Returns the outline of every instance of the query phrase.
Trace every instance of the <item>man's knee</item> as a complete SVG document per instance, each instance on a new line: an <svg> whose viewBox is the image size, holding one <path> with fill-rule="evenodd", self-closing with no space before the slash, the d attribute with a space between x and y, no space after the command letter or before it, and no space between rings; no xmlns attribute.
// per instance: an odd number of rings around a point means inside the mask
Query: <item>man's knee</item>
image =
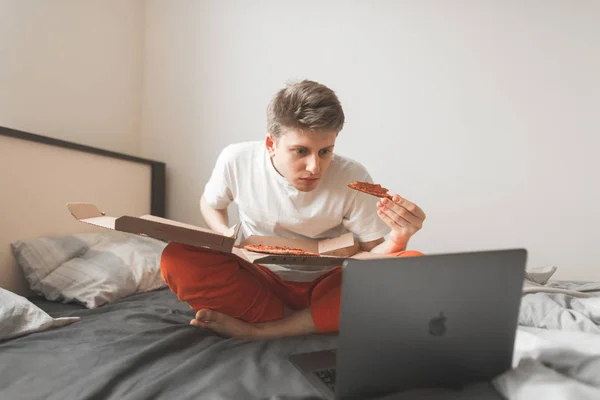
<svg viewBox="0 0 600 400"><path fill-rule="evenodd" d="M201 309L211 309L250 322L260 322L282 318L283 304L269 289L266 285L245 269L240 260L230 254L175 243L171 243L164 249L161 259L161 273L164 280L181 301L187 302L191 308L197 311Z"/></svg>
<svg viewBox="0 0 600 400"><path fill-rule="evenodd" d="M230 255L203 248L194 247L172 242L167 245L161 255L160 268L162 277L169 287L180 299L184 301L191 296L197 298L203 294L210 295L211 290L220 287L230 280L239 270L239 266Z"/></svg>
<svg viewBox="0 0 600 400"><path fill-rule="evenodd" d="M172 242L166 246L161 255L160 267L163 278L169 285L169 280L187 282L187 279L194 277L203 277L207 274L218 271L222 273L225 269L221 267L225 264L231 264L230 269L237 269L237 263L233 262L233 256L225 253L219 252L205 248L190 246L178 243Z"/></svg>

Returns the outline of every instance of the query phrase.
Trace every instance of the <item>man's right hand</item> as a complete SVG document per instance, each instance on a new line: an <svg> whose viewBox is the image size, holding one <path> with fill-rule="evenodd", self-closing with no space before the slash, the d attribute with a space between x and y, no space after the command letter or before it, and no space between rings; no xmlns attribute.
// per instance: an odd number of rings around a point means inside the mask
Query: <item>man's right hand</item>
<svg viewBox="0 0 600 400"><path fill-rule="evenodd" d="M395 243L398 247L405 248L410 238L421 229L426 218L425 212L417 205L395 194L391 200L386 198L381 199L377 204L377 212L379 217L391 228L392 231L388 239Z"/></svg>

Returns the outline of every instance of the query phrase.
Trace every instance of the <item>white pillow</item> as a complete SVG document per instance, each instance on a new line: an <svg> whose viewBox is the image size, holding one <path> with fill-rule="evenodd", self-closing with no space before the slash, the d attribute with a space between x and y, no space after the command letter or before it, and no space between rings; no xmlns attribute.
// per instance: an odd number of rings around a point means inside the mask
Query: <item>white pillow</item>
<svg viewBox="0 0 600 400"><path fill-rule="evenodd" d="M18 295L7 290L0 288L0 340L13 338L35 332L39 332L53 328L63 326L80 320L80 317L75 317L53 318L41 309L24 297Z"/></svg>
<svg viewBox="0 0 600 400"><path fill-rule="evenodd" d="M29 239L11 243L15 258L22 269L31 289L51 301L72 302L80 303L91 309L131 295L167 287L160 274L160 257L166 243L152 238L114 231Z"/></svg>

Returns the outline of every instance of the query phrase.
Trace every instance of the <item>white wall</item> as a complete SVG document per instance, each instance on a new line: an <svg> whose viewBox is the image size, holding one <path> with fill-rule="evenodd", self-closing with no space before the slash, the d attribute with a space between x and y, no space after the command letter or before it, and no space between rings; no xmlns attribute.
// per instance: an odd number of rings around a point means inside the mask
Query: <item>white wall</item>
<svg viewBox="0 0 600 400"><path fill-rule="evenodd" d="M139 129L140 125L144 22L144 0L0 0L0 125L125 153L138 154L140 149Z"/></svg>
<svg viewBox="0 0 600 400"><path fill-rule="evenodd" d="M411 246L431 253L524 245L530 252L530 266L559 265L558 277L600 279L599 188L597 175L600 122L600 23L600 1L381 1L213 1L101 0L0 0L0 125L105 148L160 159L168 163L169 216L179 220L202 223L197 202L218 153L229 142L263 138L265 130L265 108L272 94L287 80L309 78L327 84L338 92L349 120L338 141L337 151L365 163L377 181L423 206L429 216L424 229L413 240Z"/></svg>
<svg viewBox="0 0 600 400"><path fill-rule="evenodd" d="M169 167L169 214L172 218L200 223L197 202L219 151L230 142L263 138L265 131L265 108L272 94L288 79L311 78L336 89L347 113L347 125L339 139L336 151L365 163L375 180L419 204L429 215L424 228L413 240L410 246L430 253L521 246L529 249L529 267L559 265L557 278L600 279L600 188L599 182L600 80L600 1L499 1L493 2L397 1L346 2L216 1L147 2L146 15L145 77L142 125L142 150L145 155L164 159Z"/></svg>

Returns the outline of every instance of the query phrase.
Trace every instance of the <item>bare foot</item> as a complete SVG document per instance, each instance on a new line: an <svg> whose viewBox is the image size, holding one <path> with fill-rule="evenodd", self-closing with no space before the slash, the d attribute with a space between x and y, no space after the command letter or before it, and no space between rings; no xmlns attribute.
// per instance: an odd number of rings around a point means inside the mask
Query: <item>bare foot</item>
<svg viewBox="0 0 600 400"><path fill-rule="evenodd" d="M207 309L197 311L195 319L190 322L190 324L199 327L211 329L217 333L227 337L231 337L248 340L261 339L260 329L254 325L213 310Z"/></svg>
<svg viewBox="0 0 600 400"><path fill-rule="evenodd" d="M313 321L310 309L305 309L294 313L282 319L258 323L249 323L216 311L207 309L202 309L197 312L195 318L189 324L199 327L210 329L224 336L248 340L269 339L318 333L316 327Z"/></svg>

